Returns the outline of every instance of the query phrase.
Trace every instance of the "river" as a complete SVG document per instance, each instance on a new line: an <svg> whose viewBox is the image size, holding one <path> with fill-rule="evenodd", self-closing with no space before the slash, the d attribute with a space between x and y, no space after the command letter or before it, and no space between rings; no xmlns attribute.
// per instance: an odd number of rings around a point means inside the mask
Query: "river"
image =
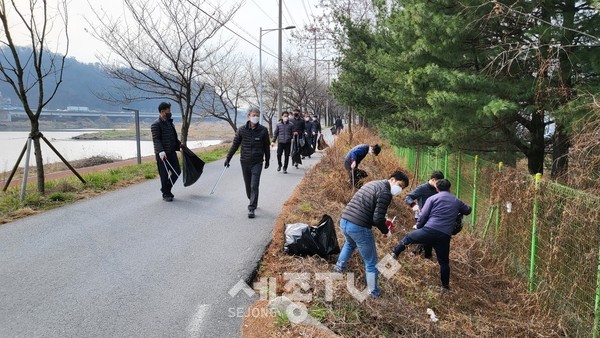
<svg viewBox="0 0 600 338"><path fill-rule="evenodd" d="M85 130L49 131L42 133L61 154L64 158L70 161L97 156L102 156L112 158L118 160L133 158L137 156L136 140L78 140L72 139L72 137L86 133L98 131L97 129L92 130L89 129ZM0 131L0 172L11 171L15 163L27 140L29 133L28 131ZM45 164L50 163L61 162L57 155L41 140L43 160ZM223 141L217 140L208 140L198 141L188 140L186 144L188 147L193 149L218 144ZM153 154L153 146L151 141L140 141L141 155L144 156ZM35 165L35 160L32 147L30 165ZM20 163L20 167L24 167L24 157Z"/></svg>

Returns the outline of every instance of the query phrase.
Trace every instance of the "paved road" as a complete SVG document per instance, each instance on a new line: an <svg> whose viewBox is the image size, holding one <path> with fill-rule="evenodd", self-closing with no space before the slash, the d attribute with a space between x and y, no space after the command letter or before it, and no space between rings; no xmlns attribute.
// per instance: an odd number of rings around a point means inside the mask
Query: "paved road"
<svg viewBox="0 0 600 338"><path fill-rule="evenodd" d="M272 227L281 207L309 167L321 158L317 153L299 169L291 168L288 175L276 172L275 151L272 151L271 167L263 172L256 219L247 219L247 204L238 156L233 158L231 167L227 169L214 195L208 195L222 170L222 160L206 165L203 175L195 185L184 188L180 180L173 191L176 197L172 203L162 201L157 179L0 226L0 336L44 337L187 336L217 337L238 336L242 320L241 314L252 301L242 292L232 298L228 292L236 283L249 277L254 270L271 238Z"/></svg>

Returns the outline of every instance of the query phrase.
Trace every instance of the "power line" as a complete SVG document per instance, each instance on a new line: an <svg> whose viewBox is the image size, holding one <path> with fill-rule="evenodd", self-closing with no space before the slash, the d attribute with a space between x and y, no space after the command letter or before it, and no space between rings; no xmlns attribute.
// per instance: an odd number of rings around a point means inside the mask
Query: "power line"
<svg viewBox="0 0 600 338"><path fill-rule="evenodd" d="M251 0L260 10L262 12L276 25L279 24L259 5L258 4L255 0Z"/></svg>
<svg viewBox="0 0 600 338"><path fill-rule="evenodd" d="M192 5L210 18L218 23L223 27L228 30L232 33L248 43L256 48L260 50L261 48L255 44L239 34L228 27L223 23L222 22L215 18L210 14L203 10L200 6L195 4L188 0ZM280 59L275 55L269 52L264 52L269 55L270 55L276 59Z"/></svg>

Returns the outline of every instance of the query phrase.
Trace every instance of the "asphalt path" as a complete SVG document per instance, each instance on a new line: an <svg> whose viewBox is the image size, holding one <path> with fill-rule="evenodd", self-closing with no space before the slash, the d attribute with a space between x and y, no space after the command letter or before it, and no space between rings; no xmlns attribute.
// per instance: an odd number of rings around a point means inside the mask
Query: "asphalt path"
<svg viewBox="0 0 600 338"><path fill-rule="evenodd" d="M255 220L247 218L247 200L238 156L233 158L214 194L209 194L223 169L223 160L207 164L201 178L192 186L184 188L180 179L172 190L176 198L171 203L162 201L158 178L146 182L0 226L0 337L117 337L129 336L224 337L239 336L243 313L257 296L250 297L242 291L233 296L229 292L252 275L271 238L274 221L283 205L308 169L321 158L317 152L298 169L290 167L287 175L277 171L276 153L272 150L270 168L262 171L259 202Z"/></svg>

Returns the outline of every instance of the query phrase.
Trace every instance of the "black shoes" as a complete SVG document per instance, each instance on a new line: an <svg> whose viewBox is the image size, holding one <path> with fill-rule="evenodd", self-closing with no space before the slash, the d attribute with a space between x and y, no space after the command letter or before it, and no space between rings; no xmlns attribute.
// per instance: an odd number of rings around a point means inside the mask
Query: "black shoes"
<svg viewBox="0 0 600 338"><path fill-rule="evenodd" d="M174 195L171 193L167 193L163 194L163 200L168 202L172 202L173 201Z"/></svg>
<svg viewBox="0 0 600 338"><path fill-rule="evenodd" d="M284 168L283 170L283 174L287 174L287 168Z"/></svg>
<svg viewBox="0 0 600 338"><path fill-rule="evenodd" d="M255 218L255 211L253 210L249 210L248 213L248 218Z"/></svg>
<svg viewBox="0 0 600 338"><path fill-rule="evenodd" d="M282 166L280 164L277 169L278 172L281 171Z"/></svg>

